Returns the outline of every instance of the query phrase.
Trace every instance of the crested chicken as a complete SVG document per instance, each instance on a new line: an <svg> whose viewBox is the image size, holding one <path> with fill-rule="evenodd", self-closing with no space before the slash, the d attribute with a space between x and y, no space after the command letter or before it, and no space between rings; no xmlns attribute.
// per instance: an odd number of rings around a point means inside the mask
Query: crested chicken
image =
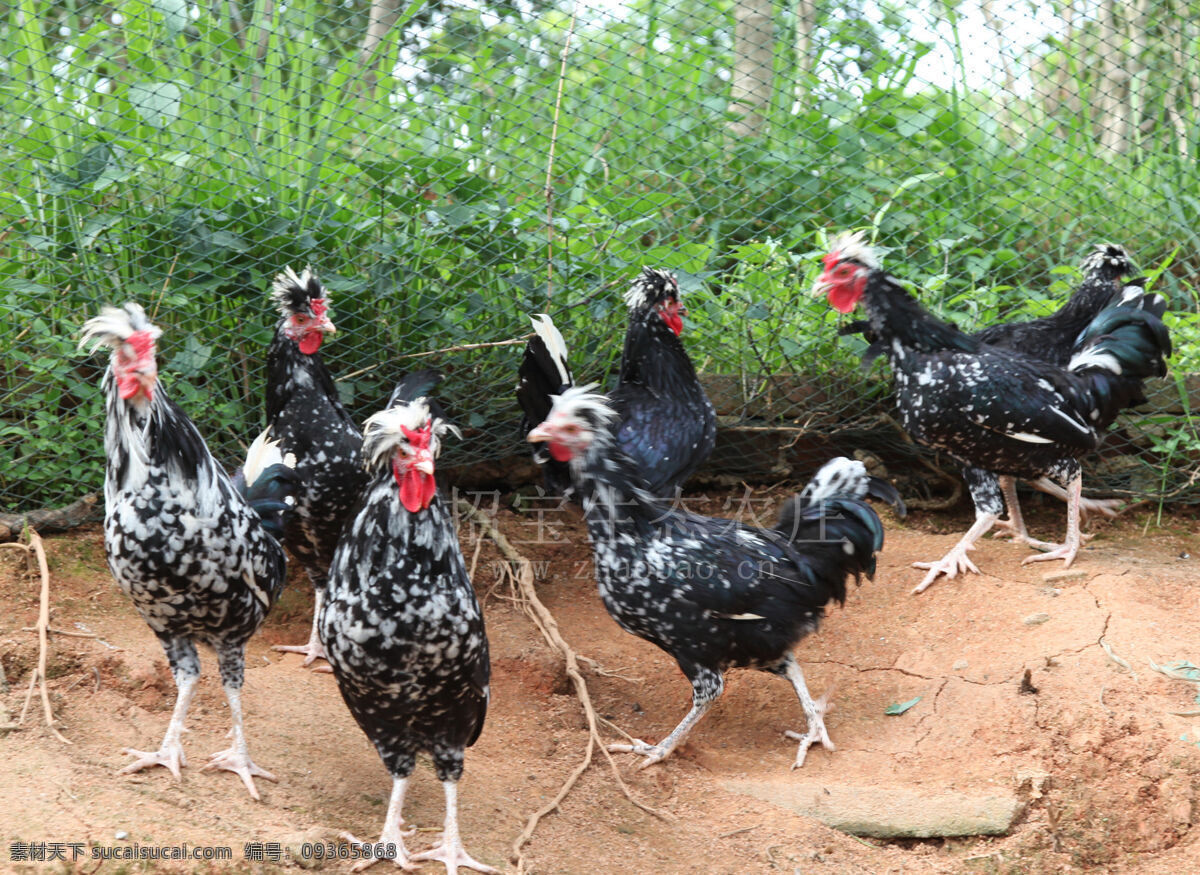
<svg viewBox="0 0 1200 875"><path fill-rule="evenodd" d="M362 435L342 403L320 351L325 336L335 331L330 314L330 295L309 267L297 275L290 267L276 277L271 295L281 317L267 354L266 420L282 451L295 455L298 485L295 509L283 534L283 544L304 568L314 588L314 611L309 640L303 645L274 645L273 650L303 654L304 667L325 656L316 625L330 564L343 528L366 482L361 462Z"/></svg>
<svg viewBox="0 0 1200 875"><path fill-rule="evenodd" d="M649 491L660 496L674 495L710 455L716 440L716 415L681 340L684 310L677 278L669 272L645 267L625 294L628 317L618 384L609 398L619 417L614 426L617 447L635 461ZM521 367L518 400L524 412L523 428L525 432L544 419L554 397L573 384L565 342L548 315L534 317L535 337L528 343ZM551 450L535 448L535 459L542 465L547 487L554 494L566 494L571 479L565 462L554 458Z"/></svg>
<svg viewBox="0 0 1200 875"><path fill-rule="evenodd" d="M658 646L673 657L692 685L694 705L678 726L657 744L636 741L609 749L643 756L643 768L670 755L722 693L726 670L736 667L757 668L790 681L808 721L805 734L791 733L800 743L793 767L801 766L812 743L834 749L824 723L825 699L813 699L792 650L800 640L817 629L829 601L844 602L847 578L873 577L876 552L882 548L884 532L878 516L862 499L870 493L901 506L894 488L867 475L863 464L840 457L824 465L802 493L786 504L775 528L761 529L732 520L706 517L669 506L646 490L639 464L620 449L612 426L619 415L606 397L589 392L590 387L571 387L556 398L546 418L528 433L529 442L546 443L552 456L567 465L583 507L593 551L598 591L608 612L623 629Z"/></svg>
<svg viewBox="0 0 1200 875"><path fill-rule="evenodd" d="M1062 558L1069 567L1080 549L1081 456L1097 447L1103 432L1121 410L1145 401L1141 386L1146 378L1165 374L1171 344L1161 317L1166 307L1161 298L1146 295L1136 286L1115 305L1101 311L1076 338L1072 357L1063 368L1013 349L991 346L930 315L906 289L880 269L875 254L858 235L842 237L833 243L817 286L837 311L848 313L862 305L875 338L882 344L894 376L897 406L903 427L920 443L953 456L965 465L964 475L976 508L976 522L949 553L938 562L916 563L929 571L914 591L921 592L940 576L978 570L966 554L995 523L1004 507L1000 476L1038 481L1045 476L1065 489L1068 499L1067 534L1062 544L1031 543L1046 552L1026 558L1025 562Z"/></svg>
<svg viewBox="0 0 1200 875"><path fill-rule="evenodd" d="M155 347L161 333L135 302L105 310L84 324L81 343L111 348L111 360L103 382L106 404L105 544L111 573L163 646L177 687L177 699L167 731L157 751L126 750L136 759L118 772L124 775L154 766L165 766L178 779L186 760L181 741L185 718L200 675L197 642L214 648L232 719L231 747L214 755L204 768L235 771L256 800L259 796L253 778L276 779L251 761L244 733L241 698L245 647L280 595L285 581L285 553L276 539L285 524L295 484L292 459L283 457L265 431L251 447L246 467L232 480L214 459L191 420L167 395L158 378Z"/></svg>
<svg viewBox="0 0 1200 875"><path fill-rule="evenodd" d="M350 711L379 754L393 781L380 843L394 847L393 863L406 869L420 860L440 860L451 874L460 866L499 875L496 869L473 859L463 848L458 827L457 785L463 773L464 749L479 739L489 702L490 665L483 616L470 583L452 514L438 493L434 474L442 437L457 430L444 420L428 396L440 378L434 371L408 375L395 389L387 408L366 420L362 453L369 478L358 509L348 523L335 554L319 619L321 638L342 695ZM402 816L406 788L419 753L429 754L444 789L446 809L442 839L433 849L413 854L405 847Z"/></svg>

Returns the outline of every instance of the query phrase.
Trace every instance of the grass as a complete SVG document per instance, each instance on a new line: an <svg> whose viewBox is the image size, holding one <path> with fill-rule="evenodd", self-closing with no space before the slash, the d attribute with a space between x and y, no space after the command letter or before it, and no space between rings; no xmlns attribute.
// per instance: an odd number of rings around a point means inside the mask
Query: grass
<svg viewBox="0 0 1200 875"><path fill-rule="evenodd" d="M1070 269L1090 242L1126 242L1144 265L1168 265L1157 281L1175 302L1178 367L1192 367L1198 325L1194 289L1197 171L1166 124L1141 134L1127 155L1100 154L1089 118L1051 115L1043 105L979 90L964 78L942 90L915 82L913 60L928 49L903 30L903 15L889 8L883 23L825 20L814 77L802 83L783 52L763 136L734 143L727 133L730 6L637 2L622 18L584 24L569 55L553 173L553 226L546 227L545 178L559 57L571 10L550 7L537 17L461 8L439 19L414 1L380 50L384 72L401 60L422 72L405 80L366 76L355 55L362 14L311 2L245 5L242 40L217 5L198 5L195 19L145 0L109 7L18 0L0 28L0 182L0 316L16 331L0 349L0 448L15 460L0 471L0 504L55 503L99 484L98 361L73 351L76 328L103 302L140 299L166 329L161 350L167 382L222 458L231 459L259 425L263 353L273 324L264 290L282 265L314 263L332 291L340 334L326 349L347 400L360 418L377 406L405 365L399 354L520 336L531 312L550 311L565 331L583 379L607 379L620 354L621 288L642 264L674 268L690 295L689 349L707 371L740 375L751 393L778 371L828 378L839 387L827 418L852 421L879 402L887 387L858 371L854 346L837 339L832 311L808 296L825 230L873 225L891 269L920 285L930 307L972 324L1043 311L1069 289ZM450 460L466 463L518 449L510 388L520 353L505 348L440 357L452 412L469 432ZM1147 107L1167 94L1163 83L1138 94ZM1080 64L1079 91L1096 86Z"/></svg>

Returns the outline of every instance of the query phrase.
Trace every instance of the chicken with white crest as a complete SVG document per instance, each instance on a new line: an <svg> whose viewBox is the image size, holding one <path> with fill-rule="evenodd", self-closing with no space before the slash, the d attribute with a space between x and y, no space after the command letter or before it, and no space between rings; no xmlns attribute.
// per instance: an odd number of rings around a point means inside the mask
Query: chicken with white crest
<svg viewBox="0 0 1200 875"><path fill-rule="evenodd" d="M867 475L862 463L839 457L824 465L801 494L785 505L775 529L762 529L731 520L705 517L671 506L646 491L635 462L618 448L611 426L617 414L605 396L591 393L590 387L572 387L555 398L546 419L529 432L528 441L546 444L554 458L565 461L582 504L593 551L598 590L607 610L622 628L658 646L672 656L693 686L693 708L661 742L612 745L609 750L639 754L644 767L663 760L675 750L721 694L728 668L755 668L789 680L808 720L805 734L790 734L801 741L793 767L801 766L812 743L834 748L824 724L825 699L813 700L792 651L797 642L817 629L828 602L845 600L847 578L872 577L885 532L875 511L862 500L869 494L903 507L893 487Z"/></svg>
<svg viewBox="0 0 1200 875"><path fill-rule="evenodd" d="M1062 368L1013 349L991 346L930 315L899 282L880 269L875 253L858 234L834 240L816 289L841 313L864 307L874 337L882 344L894 376L897 406L903 427L918 443L950 454L965 465L964 475L976 509L976 522L942 560L914 564L928 572L913 592L921 592L939 577L979 570L967 555L977 540L995 524L1004 508L1000 478L1005 476L1037 481L1047 477L1066 491L1068 500L1067 532L1062 544L1028 543L1045 551L1023 561L1062 559L1069 568L1080 549L1081 456L1097 448L1102 434L1122 409L1144 402L1143 380L1165 374L1171 344L1162 319L1166 301L1136 289L1093 318L1075 340L1071 359Z"/></svg>
<svg viewBox="0 0 1200 875"><path fill-rule="evenodd" d="M102 383L106 398L105 544L110 568L119 586L131 599L164 648L178 691L172 719L158 751L126 750L137 759L118 773L127 774L156 765L167 767L178 780L186 759L181 742L185 718L201 671L196 643L205 643L215 650L232 718L232 747L215 755L205 767L238 773L253 798L260 798L253 778L276 779L251 761L244 733L241 699L245 646L283 591L286 557L277 539L290 511L295 482L293 458L283 456L266 431L253 443L244 469L232 480L214 460L192 422L167 395L158 379L155 344L162 331L151 323L140 306L130 302L122 308L107 308L84 325L81 343L112 348L111 361Z"/></svg>
<svg viewBox="0 0 1200 875"><path fill-rule="evenodd" d="M326 335L336 331L330 315L330 295L310 267L297 274L288 267L275 278L271 296L281 316L267 355L266 418L283 450L295 454L298 483L295 510L283 535L283 544L303 566L314 588L314 614L309 640L303 645L274 645L275 651L302 653L304 667L325 656L316 627L328 571L343 528L367 482L361 463L362 435L342 403L330 373L319 352Z"/></svg>
<svg viewBox="0 0 1200 875"><path fill-rule="evenodd" d="M441 376L427 370L402 379L386 408L366 420L362 453L369 480L358 509L347 526L334 557L319 620L322 641L345 703L379 754L394 782L380 840L395 849L394 863L405 868L420 860L441 860L451 874L461 866L492 874L498 870L473 859L463 848L458 825L457 784L463 773L464 750L479 738L488 706L490 669L483 617L468 577L452 516L436 489L435 466L443 436L458 430L446 422L429 396ZM405 792L418 753L429 753L445 792L446 810L442 839L432 850L411 854L404 844L403 807Z"/></svg>
<svg viewBox="0 0 1200 875"><path fill-rule="evenodd" d="M618 447L635 461L649 491L660 496L673 496L711 454L716 440L716 415L681 339L684 314L678 280L671 272L646 267L625 292L628 319L618 383L609 400L619 416L612 426ZM535 336L527 345L521 366L517 397L524 412L523 429L526 433L545 418L554 397L573 384L566 343L548 315L541 314L533 317ZM534 458L542 466L547 487L553 494L566 494L571 479L565 462L554 457L553 451L535 447Z"/></svg>

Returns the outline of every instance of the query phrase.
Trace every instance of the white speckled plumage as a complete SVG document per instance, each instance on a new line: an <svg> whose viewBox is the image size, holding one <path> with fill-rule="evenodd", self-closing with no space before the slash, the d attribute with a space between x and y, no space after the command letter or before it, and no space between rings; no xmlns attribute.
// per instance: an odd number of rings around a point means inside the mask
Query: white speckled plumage
<svg viewBox="0 0 1200 875"><path fill-rule="evenodd" d="M614 746L645 756L647 765L669 756L722 691L724 671L733 667L754 668L794 678L792 646L816 628L829 601L844 599L846 577L874 573L874 552L882 547L883 530L875 513L860 501L867 479L861 464L839 459L822 469L812 485L785 508L776 529L760 529L732 521L699 516L665 504L643 489L634 462L620 452L606 423L611 411L592 395L565 393L557 399L546 421L530 433L530 440L558 441L572 453L570 464L575 488L581 497L593 550L598 591L607 609L621 627L672 654L693 686L693 709L667 738L655 745ZM801 748L827 736L807 690L801 697L811 730Z"/></svg>
<svg viewBox="0 0 1200 875"><path fill-rule="evenodd" d="M244 673L244 647L282 591L285 569L284 552L222 468L213 459L196 428L157 382L152 340L160 334L137 305L128 303L123 310L107 309L84 327L85 340L113 348L112 360L103 380L106 408L105 542L110 571L162 644L180 692L176 711L159 753L132 752L139 758L122 772L163 764L177 774L184 760L179 739L190 696L200 672L196 643L206 643L216 651L222 680L234 719L234 748L214 756L211 766L236 771L257 799L253 777L272 777L250 762L241 728L240 694ZM142 375L144 391L124 398L130 369ZM142 343L137 362L128 346Z"/></svg>
<svg viewBox="0 0 1200 875"><path fill-rule="evenodd" d="M427 505L414 511L403 503L398 479L409 473L408 462L436 457L439 436L450 427L433 416L425 397L393 399L393 407L368 419L364 456L368 470L368 483L360 507L347 526L334 557L318 622L327 656L347 706L376 749L395 782L405 782L414 769L417 753L429 753L440 781L447 785L446 847L458 865L474 865L459 843L452 785L462 777L464 750L478 738L488 709L490 666L483 617L468 577L453 518L439 495L433 493ZM442 859L427 852L411 859ZM389 810L389 824L402 816ZM495 871L476 863L482 871Z"/></svg>
<svg viewBox="0 0 1200 875"><path fill-rule="evenodd" d="M362 435L343 405L320 352L321 336L332 328L328 320L330 295L309 266L297 274L290 266L275 278L270 297L281 314L267 356L266 414L268 423L283 452L294 453L299 487L296 494L296 510L283 534L283 544L303 566L315 590L314 618L308 643L301 645L277 645L274 650L303 653L305 666L324 656L317 631L316 618L328 571L339 536L366 482L361 459Z"/></svg>

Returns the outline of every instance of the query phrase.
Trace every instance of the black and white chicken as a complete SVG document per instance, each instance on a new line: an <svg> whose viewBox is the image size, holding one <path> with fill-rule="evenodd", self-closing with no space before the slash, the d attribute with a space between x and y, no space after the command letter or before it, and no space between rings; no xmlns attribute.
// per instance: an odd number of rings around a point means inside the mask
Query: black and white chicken
<svg viewBox="0 0 1200 875"><path fill-rule="evenodd" d="M260 798L252 778L276 779L251 761L245 740L241 700L245 646L281 593L285 578L285 554L278 541L295 484L294 474L265 431L252 445L246 467L232 480L211 455L196 428L158 382L155 344L162 331L149 322L141 306L130 302L122 308L106 308L83 326L81 343L112 348L111 362L103 381L106 404L105 544L111 572L164 647L178 690L174 712L158 751L125 750L137 759L118 773L127 774L155 765L167 767L178 780L186 759L181 743L185 717L201 671L196 643L205 643L215 650L232 718L231 747L214 755L205 768L235 771L255 799Z"/></svg>
<svg viewBox="0 0 1200 875"><path fill-rule="evenodd" d="M896 401L903 427L920 443L949 454L967 466L964 473L976 510L976 522L943 560L915 564L929 572L913 592L924 591L938 576L978 570L966 555L976 541L994 525L1003 509L1000 475L1036 481L1046 476L1066 490L1068 501L1067 535L1062 545L1028 541L1046 552L1026 558L1025 562L1062 558L1068 567L1078 554L1081 480L1079 457L1097 447L1103 432L1121 410L1145 401L1141 385L1147 377L1165 374L1171 341L1161 319L1166 303L1136 287L1115 306L1102 310L1076 339L1072 358L1063 368L1015 350L989 346L927 313L907 290L879 268L875 253L857 235L840 238L833 244L817 286L834 308L846 314L862 304L875 337L883 344L895 379Z"/></svg>
<svg viewBox="0 0 1200 875"><path fill-rule="evenodd" d="M275 645L274 650L304 654L304 667L325 656L316 625L328 571L343 528L365 486L366 478L361 461L362 435L343 405L319 350L326 335L336 331L330 316L330 296L309 267L297 275L290 267L276 277L271 295L281 316L267 355L266 417L268 425L281 450L295 455L298 481L295 510L284 532L283 544L303 566L314 588L314 615L309 641L302 645Z"/></svg>
<svg viewBox="0 0 1200 875"><path fill-rule="evenodd" d="M488 704L490 668L483 617L466 571L452 515L438 493L433 471L443 435L457 430L443 420L427 397L439 378L431 371L406 376L394 392L387 409L370 416L364 427L363 456L369 479L361 505L344 532L333 562L318 623L328 658L348 709L375 747L394 782L380 842L396 846L395 864L406 867L419 860L441 860L451 873L460 865L491 874L498 870L474 860L462 847L457 821L457 784L463 773L464 749L474 743L482 730ZM407 784L418 753L429 753L445 792L446 810L442 841L431 850L411 855L404 844L402 808Z"/></svg>
<svg viewBox="0 0 1200 875"><path fill-rule="evenodd" d="M703 517L668 505L645 490L638 464L618 448L611 428L618 415L605 396L589 393L589 387L572 387L556 398L546 419L530 431L527 440L546 444L555 458L567 463L584 508L600 595L611 616L625 630L657 645L675 659L693 687L693 708L667 737L655 744L612 745L609 750L640 754L643 768L670 755L721 694L726 670L735 667L756 668L789 680L808 719L806 734L789 733L800 741L794 767L801 766L813 742L834 749L823 721L825 701L812 698L791 649L817 628L829 601L844 601L847 577L872 577L885 532L877 515L862 499L870 493L903 507L892 486L868 476L862 463L840 458L825 464L800 495L786 504L774 529L760 529L732 520Z"/></svg>
<svg viewBox="0 0 1200 875"><path fill-rule="evenodd" d="M1142 282L1132 279L1127 287L1122 281L1135 270L1125 248L1112 244L1097 244L1080 264L1081 282L1064 305L1052 314L1029 320L1004 322L986 327L969 335L973 339L998 348L1010 349L1064 368L1072 357L1077 339L1101 310L1119 303L1125 290ZM1040 543L1029 538L1020 509L1015 478L1002 474L1000 484L1009 518L997 520L997 537L1004 536L1030 544ZM865 364L885 353L884 344L873 334L868 320L856 320L838 330L841 335L860 333L871 343L862 357ZM1081 518L1093 513L1115 517L1122 501L1080 497ZM1066 502L1068 493L1050 479L1044 477L1030 485ZM1140 293L1140 289L1133 288L1132 294Z"/></svg>
<svg viewBox="0 0 1200 875"><path fill-rule="evenodd" d="M716 413L696 375L696 370L681 341L684 311L677 278L667 271L645 268L623 296L629 312L618 384L609 398L619 417L615 427L616 445L636 462L650 492L663 496L673 495L712 453L717 433ZM573 384L566 346L548 315L534 317L535 336L527 345L520 371L518 399L525 414L522 428L525 432L543 420L550 408L551 398ZM565 494L571 479L565 463L541 448L534 450L536 460L542 465L547 487L553 494Z"/></svg>

